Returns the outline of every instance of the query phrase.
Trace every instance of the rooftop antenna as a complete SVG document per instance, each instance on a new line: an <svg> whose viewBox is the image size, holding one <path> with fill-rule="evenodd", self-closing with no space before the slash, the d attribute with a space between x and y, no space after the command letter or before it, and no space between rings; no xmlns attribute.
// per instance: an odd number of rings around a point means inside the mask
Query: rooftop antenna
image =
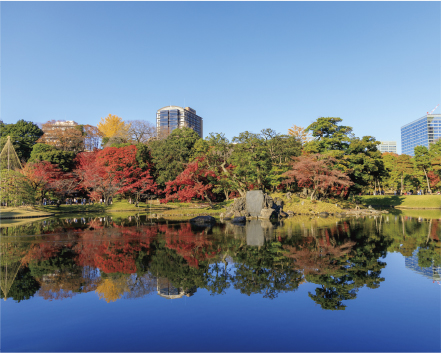
<svg viewBox="0 0 441 353"><path fill-rule="evenodd" d="M426 115L430 115L431 114L438 108L439 104L431 111L426 113L428 114Z"/></svg>

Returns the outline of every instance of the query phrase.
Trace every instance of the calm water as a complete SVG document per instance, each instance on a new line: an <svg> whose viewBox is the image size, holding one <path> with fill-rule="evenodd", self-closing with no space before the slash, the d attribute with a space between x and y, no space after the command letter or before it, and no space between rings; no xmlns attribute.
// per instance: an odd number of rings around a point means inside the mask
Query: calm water
<svg viewBox="0 0 441 353"><path fill-rule="evenodd" d="M1 229L1 294L5 300L1 302L1 351L441 351L440 316L441 214L427 218L391 214L375 218L344 219L297 217L278 224L253 220L245 225L219 224L211 228L196 228L185 222L152 222L144 216L58 219L54 218Z"/></svg>

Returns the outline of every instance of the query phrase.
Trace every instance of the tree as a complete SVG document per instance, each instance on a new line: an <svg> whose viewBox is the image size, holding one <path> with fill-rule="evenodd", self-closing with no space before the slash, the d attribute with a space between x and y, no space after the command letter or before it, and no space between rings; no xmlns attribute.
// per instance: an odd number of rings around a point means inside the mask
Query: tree
<svg viewBox="0 0 441 353"><path fill-rule="evenodd" d="M206 168L204 161L204 157L200 157L187 165L185 170L174 180L167 182L165 192L166 196L164 201L167 202L177 199L183 202L189 202L194 198L206 199L210 204L214 199L213 189L217 179L215 172Z"/></svg>
<svg viewBox="0 0 441 353"><path fill-rule="evenodd" d="M8 124L0 123L0 151L6 142L7 136L11 136L11 141L15 149L20 160L24 160L27 161L30 156L33 147L37 140L43 135L43 131L35 124L32 122L28 122L22 119L18 121L14 124Z"/></svg>
<svg viewBox="0 0 441 353"><path fill-rule="evenodd" d="M74 160L77 154L76 152L72 151L62 151L58 150L53 146L41 143L37 143L34 147L28 162L32 163L36 163L42 161L47 161L57 165L63 172L67 172L72 170L74 166Z"/></svg>
<svg viewBox="0 0 441 353"><path fill-rule="evenodd" d="M26 176L29 181L31 187L36 195L38 195L37 200L42 201L48 191L56 188L55 183L59 180L63 178L63 173L57 166L46 161L40 161L42 162L32 163L30 162L25 165L21 171L24 176Z"/></svg>
<svg viewBox="0 0 441 353"><path fill-rule="evenodd" d="M29 205L34 203L35 199L35 193L28 179L18 171L8 170L2 170L0 176L0 203L5 204L5 206L20 206L24 204Z"/></svg>
<svg viewBox="0 0 441 353"><path fill-rule="evenodd" d="M157 193L157 187L150 173L149 164L144 164L143 169L139 164L137 160L137 148L133 145L118 148L110 147L100 151L83 153L79 154L76 160L76 168L74 172L78 180L80 186L87 192L95 192L101 195L107 204L112 196L118 193L123 194L135 194L137 198L145 192Z"/></svg>
<svg viewBox="0 0 441 353"><path fill-rule="evenodd" d="M303 145L311 140L311 136L310 135L304 128L299 126L293 125L292 127L288 129L288 133L289 135L294 137Z"/></svg>
<svg viewBox="0 0 441 353"><path fill-rule="evenodd" d="M339 187L349 187L353 184L347 175L339 171L332 168L336 162L335 158L325 156L318 154L298 157L293 158L292 169L284 174L287 178L283 183L288 184L297 183L298 186L307 188L312 190L311 196L311 200L318 198L320 194L324 196L331 193L334 190Z"/></svg>
<svg viewBox="0 0 441 353"><path fill-rule="evenodd" d="M299 156L301 153L301 149L302 145L300 140L295 136L282 135L277 133L271 129L262 129L260 135L264 142L264 144L269 153L272 167L267 177L267 181L271 186L273 191L280 186L283 179L282 174L289 170L289 165L293 157Z"/></svg>
<svg viewBox="0 0 441 353"><path fill-rule="evenodd" d="M428 192L431 194L431 190L429 180L427 173L429 168L431 167L430 158L430 154L428 148L424 146L416 146L414 149L414 159L416 167L423 170L426 178Z"/></svg>
<svg viewBox="0 0 441 353"><path fill-rule="evenodd" d="M342 167L341 170L348 174L354 184L351 188L352 192L359 193L366 187L372 184L372 182L379 183L379 179L385 176L386 172L383 161L381 152L376 147L380 143L370 136L364 136L361 138L351 136L349 145L341 162Z"/></svg>
<svg viewBox="0 0 441 353"><path fill-rule="evenodd" d="M399 188L400 174L398 170L398 166L397 162L398 154L388 152L382 153L382 157L386 173L383 177L383 181L389 189L398 190Z"/></svg>
<svg viewBox="0 0 441 353"><path fill-rule="evenodd" d="M413 164L410 156L408 155L402 154L397 157L397 167L401 177L401 184L400 195L402 195L404 191L404 180L406 176L411 176L413 172Z"/></svg>
<svg viewBox="0 0 441 353"><path fill-rule="evenodd" d="M141 120L134 120L126 122L131 125L128 130L129 135L131 140L138 144L142 143L146 143L152 138L156 137L156 127L147 121Z"/></svg>
<svg viewBox="0 0 441 353"><path fill-rule="evenodd" d="M183 127L183 128L176 129L166 138L162 140L158 140L154 141L149 145L151 150L152 160L156 170L156 182L160 185L164 186L166 182L176 179L179 174L183 172L189 162L191 157L193 154L193 148L195 144L200 138L198 134L192 129Z"/></svg>
<svg viewBox="0 0 441 353"><path fill-rule="evenodd" d="M84 137L84 142L85 150L88 151L92 151L99 148L102 138L103 137L101 132L96 126L88 125L84 125L84 128L83 126L85 136Z"/></svg>
<svg viewBox="0 0 441 353"><path fill-rule="evenodd" d="M233 172L239 187L238 190L243 197L252 184L255 188L264 190L267 179L272 167L270 154L265 142L260 135L246 131L233 138L233 152L230 158L231 162L234 167Z"/></svg>
<svg viewBox="0 0 441 353"><path fill-rule="evenodd" d="M126 124L119 116L109 114L106 118L101 118L101 119L97 126L103 136L108 138L115 137L121 137L125 139L129 138L129 134L128 130L130 129L130 124Z"/></svg>
<svg viewBox="0 0 441 353"><path fill-rule="evenodd" d="M304 153L323 153L326 151L344 151L349 147L350 139L352 132L352 128L347 126L338 125L342 120L341 118L329 117L321 117L307 127L305 131L312 133L313 140L304 145Z"/></svg>

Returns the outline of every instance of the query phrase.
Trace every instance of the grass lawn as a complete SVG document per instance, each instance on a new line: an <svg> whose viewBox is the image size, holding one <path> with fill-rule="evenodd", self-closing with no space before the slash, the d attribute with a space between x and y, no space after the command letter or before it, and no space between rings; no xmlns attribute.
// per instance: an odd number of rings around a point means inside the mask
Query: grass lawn
<svg viewBox="0 0 441 353"><path fill-rule="evenodd" d="M0 219L8 218L13 217L44 217L51 216L52 212L48 211L48 212L42 210L38 210L33 208L27 207L1 207L0 212Z"/></svg>
<svg viewBox="0 0 441 353"><path fill-rule="evenodd" d="M384 195L386 196L368 196L361 196L362 204L366 206L370 205L375 206L393 206L399 208L426 208L441 209L441 195L414 195L392 196Z"/></svg>
<svg viewBox="0 0 441 353"><path fill-rule="evenodd" d="M45 206L37 206L36 208L40 210L49 212L57 214L58 213L76 213L80 214L86 212L100 212L105 213L123 211L145 211L150 209L150 206L143 203L139 203L139 208L134 205L129 203L126 201L117 201L110 205L107 205L96 203L92 205L68 205L62 204L58 209L55 205ZM157 211L166 209L166 206L160 205L151 205L151 209Z"/></svg>
<svg viewBox="0 0 441 353"><path fill-rule="evenodd" d="M274 198L277 197L284 201L284 205L283 209L285 212L289 210L297 214L317 214L322 212L326 212L334 214L344 212L344 208L354 208L355 204L350 203L349 201L339 200L334 203L317 201L312 201L308 199L301 199L297 197L292 197L290 201L286 198L285 194L279 193L274 193L270 196ZM338 206L335 206L337 202Z"/></svg>
<svg viewBox="0 0 441 353"><path fill-rule="evenodd" d="M126 201L117 201L110 205L102 205L98 204L90 205L60 205L60 207L54 206L37 206L39 210L50 212L56 214L70 213L81 214L89 212L100 213L104 214L113 212L132 211L138 213L146 214L151 213L168 215L172 216L186 214L190 215L205 214L215 215L225 211L225 206L233 201L231 201L218 203L211 207L206 203L197 201L192 203L170 202L166 204L152 205L147 205L144 203L140 203L139 208L132 204L130 204Z"/></svg>
<svg viewBox="0 0 441 353"><path fill-rule="evenodd" d="M227 206L233 202L233 200L229 200L231 201L226 201L215 204L211 207L206 203L202 203L198 202L194 203L169 203L165 205L171 208L162 212L158 211L155 213L160 213L171 216L176 215L192 215L205 214L213 216L220 215L220 213L225 212Z"/></svg>
<svg viewBox="0 0 441 353"><path fill-rule="evenodd" d="M408 217L419 218L419 217L427 219L440 219L441 221L441 209L437 210L438 209L393 209L389 211L391 215L403 216Z"/></svg>

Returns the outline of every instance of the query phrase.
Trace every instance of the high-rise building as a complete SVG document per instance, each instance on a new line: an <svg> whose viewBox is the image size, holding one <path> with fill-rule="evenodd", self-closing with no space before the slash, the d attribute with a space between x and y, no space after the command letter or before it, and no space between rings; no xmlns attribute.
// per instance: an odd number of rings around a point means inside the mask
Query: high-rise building
<svg viewBox="0 0 441 353"><path fill-rule="evenodd" d="M425 146L429 149L429 145L441 137L441 114L428 114L408 124L404 125L401 129L401 135L402 153L412 156L414 155L414 148L417 146Z"/></svg>
<svg viewBox="0 0 441 353"><path fill-rule="evenodd" d="M170 133L177 128L187 127L191 128L198 133L201 138L203 137L203 122L202 117L198 116L195 110L188 107L184 108L176 106L169 106L161 108L157 111L156 122L157 136L162 137L166 136Z"/></svg>
<svg viewBox="0 0 441 353"><path fill-rule="evenodd" d="M395 141L379 141L382 143L377 147L379 151L383 153L386 152L397 153L397 142Z"/></svg>
<svg viewBox="0 0 441 353"><path fill-rule="evenodd" d="M430 267L420 267L418 263L418 249L411 254L413 255L409 257L405 257L405 267L425 277L431 279L429 280L437 281L441 280L441 267L436 265L433 260Z"/></svg>

